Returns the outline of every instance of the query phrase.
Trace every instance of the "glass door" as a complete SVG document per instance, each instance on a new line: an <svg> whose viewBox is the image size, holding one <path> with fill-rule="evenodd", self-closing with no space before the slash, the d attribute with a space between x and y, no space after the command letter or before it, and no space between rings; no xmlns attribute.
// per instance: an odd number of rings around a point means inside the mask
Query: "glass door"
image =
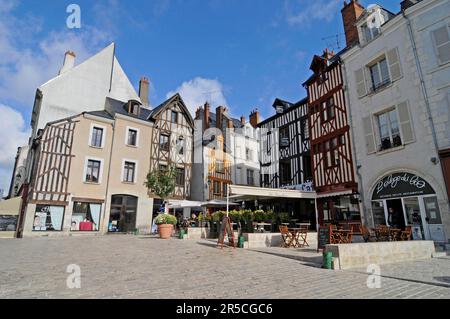
<svg viewBox="0 0 450 319"><path fill-rule="evenodd" d="M442 223L440 211L436 195L431 197L423 197L424 206L425 210L425 220L424 224L426 225L429 236L429 239L440 242L446 242L445 237L446 238L444 230Z"/></svg>
<svg viewBox="0 0 450 319"><path fill-rule="evenodd" d="M425 239L425 237L420 207L419 201L418 197L413 197L411 198L403 198L404 211L407 225L412 227L412 234L413 240L421 240Z"/></svg>

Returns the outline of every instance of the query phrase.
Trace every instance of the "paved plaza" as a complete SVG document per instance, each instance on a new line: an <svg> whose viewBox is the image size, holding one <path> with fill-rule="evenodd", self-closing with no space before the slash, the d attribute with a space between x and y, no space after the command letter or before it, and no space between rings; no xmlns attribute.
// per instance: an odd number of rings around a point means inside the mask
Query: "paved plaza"
<svg viewBox="0 0 450 319"><path fill-rule="evenodd" d="M381 289L367 288L368 276L363 269L340 271L320 269L321 256L313 250L291 250L279 248L252 250L225 248L221 250L216 248L214 241L161 240L156 237L118 235L114 236L20 239L0 239L0 298L251 298L434 298L450 298L450 257L444 257L431 260L381 266ZM81 288L68 289L67 279L71 274L67 272L68 265L79 265L81 273Z"/></svg>

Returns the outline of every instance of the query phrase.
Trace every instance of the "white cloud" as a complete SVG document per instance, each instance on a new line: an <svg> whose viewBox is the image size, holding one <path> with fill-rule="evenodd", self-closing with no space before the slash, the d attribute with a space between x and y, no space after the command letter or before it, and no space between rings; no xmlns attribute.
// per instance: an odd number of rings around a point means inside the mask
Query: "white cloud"
<svg viewBox="0 0 450 319"><path fill-rule="evenodd" d="M295 0L293 6L291 1L287 0L285 3L286 21L291 25L308 25L315 20L331 21L336 15L340 13L339 9L339 5L343 3L342 0L317 0L313 1L305 0Z"/></svg>
<svg viewBox="0 0 450 319"><path fill-rule="evenodd" d="M2 141L0 144L0 189L5 190L5 196L9 186L15 157L18 147L27 144L30 132L26 127L25 122L21 114L12 108L6 105L0 104L0 113L2 117L2 124L0 127L0 136L2 137Z"/></svg>
<svg viewBox="0 0 450 319"><path fill-rule="evenodd" d="M224 88L222 84L216 79L208 79L200 77L193 78L195 79L184 82L175 90L168 93L166 97L169 98L175 94L179 93L192 115L194 116L196 108L203 105L207 101L209 102L212 108L219 106L228 106L224 93Z"/></svg>
<svg viewBox="0 0 450 319"><path fill-rule="evenodd" d="M65 51L72 50L77 54L77 63L82 61L112 41L111 33L102 31L95 27L83 24L81 29L69 29L64 27L60 30L49 32L42 37L40 33L42 22L39 17L29 16L24 19L18 19L14 16L15 0L0 5L0 80L0 96L3 102L7 101L22 106L21 109L29 111L32 106L36 88L50 79L56 76L62 64ZM61 24L65 26L65 21Z"/></svg>

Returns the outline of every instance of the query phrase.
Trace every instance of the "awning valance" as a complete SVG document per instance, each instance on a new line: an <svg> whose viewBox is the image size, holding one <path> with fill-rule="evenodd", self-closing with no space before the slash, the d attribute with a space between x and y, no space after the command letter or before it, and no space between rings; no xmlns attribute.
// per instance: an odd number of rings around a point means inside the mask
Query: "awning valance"
<svg viewBox="0 0 450 319"><path fill-rule="evenodd" d="M287 198L310 199L316 199L316 192L308 192L295 190L264 188L248 186L236 185L229 185L230 193L230 198L233 199L244 198L248 197L261 198Z"/></svg>
<svg viewBox="0 0 450 319"><path fill-rule="evenodd" d="M340 196L345 195L350 195L354 193L352 190L347 190L343 191L330 193L317 194L317 198L324 198Z"/></svg>

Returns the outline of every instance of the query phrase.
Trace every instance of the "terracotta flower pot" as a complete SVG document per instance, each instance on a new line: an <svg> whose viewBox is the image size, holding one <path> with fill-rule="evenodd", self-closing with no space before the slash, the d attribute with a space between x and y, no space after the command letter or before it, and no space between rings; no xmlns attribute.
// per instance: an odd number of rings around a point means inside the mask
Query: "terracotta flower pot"
<svg viewBox="0 0 450 319"><path fill-rule="evenodd" d="M162 225L158 225L158 230L161 239L170 239L173 232L174 226L171 224L160 224Z"/></svg>

